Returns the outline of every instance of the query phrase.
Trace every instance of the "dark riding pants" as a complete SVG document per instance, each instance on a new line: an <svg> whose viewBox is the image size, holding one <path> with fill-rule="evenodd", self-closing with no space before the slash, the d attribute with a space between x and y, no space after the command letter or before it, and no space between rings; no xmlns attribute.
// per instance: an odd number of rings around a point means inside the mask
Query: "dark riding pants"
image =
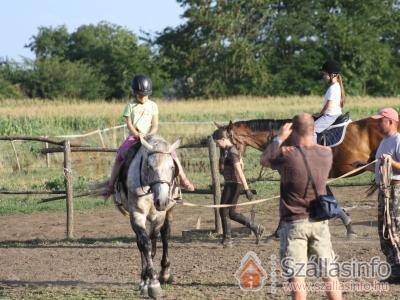
<svg viewBox="0 0 400 300"><path fill-rule="evenodd" d="M249 218L240 213L236 212L236 206L232 207L224 208L219 209L224 237L229 238L231 237L231 230L230 219L235 221L249 228L254 232L257 230L256 225L252 224ZM221 199L221 204L237 204L240 194L242 190L242 185L238 183L231 182L227 182L224 186Z"/></svg>

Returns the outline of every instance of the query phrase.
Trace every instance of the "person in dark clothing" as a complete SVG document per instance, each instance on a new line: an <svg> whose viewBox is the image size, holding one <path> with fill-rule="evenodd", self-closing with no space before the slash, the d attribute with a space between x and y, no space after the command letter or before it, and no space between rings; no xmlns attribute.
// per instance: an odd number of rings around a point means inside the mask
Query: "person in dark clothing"
<svg viewBox="0 0 400 300"><path fill-rule="evenodd" d="M221 199L221 204L237 204L239 197L243 189L248 200L252 200L253 196L248 186L243 170L243 163L240 150L232 140L229 133L229 130L221 128L213 133L213 138L221 149L221 153L219 163L220 172L223 174L225 183ZM222 243L224 247L232 247L230 219L235 221L251 229L256 237L256 243L258 244L264 231L264 227L251 221L251 220L242 214L236 211L236 206L231 207L220 208L219 212L220 212L223 234Z"/></svg>

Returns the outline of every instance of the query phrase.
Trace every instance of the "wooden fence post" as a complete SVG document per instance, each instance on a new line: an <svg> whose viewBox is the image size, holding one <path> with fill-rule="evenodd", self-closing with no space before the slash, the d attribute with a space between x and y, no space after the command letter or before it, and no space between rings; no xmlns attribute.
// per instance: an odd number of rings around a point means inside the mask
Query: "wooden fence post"
<svg viewBox="0 0 400 300"><path fill-rule="evenodd" d="M70 141L66 140L64 143L64 171L65 181L66 199L67 221L67 238L72 240L73 236L74 225L73 206L73 182L71 164L71 152Z"/></svg>
<svg viewBox="0 0 400 300"><path fill-rule="evenodd" d="M17 165L19 173L21 170L21 168L19 160L13 140L10 141L15 155Z"/></svg>
<svg viewBox="0 0 400 300"><path fill-rule="evenodd" d="M214 204L216 205L220 204L221 198L221 189L219 175L219 171L217 154L215 140L210 136L208 141L209 155L211 173L212 181L212 185ZM219 211L216 207L214 210L215 216L215 232L221 235L222 231L221 221Z"/></svg>
<svg viewBox="0 0 400 300"><path fill-rule="evenodd" d="M46 160L47 166L49 169L50 165L50 154L48 153L46 153ZM45 144L45 148L47 149L49 148L49 144L47 141ZM44 138L48 138L47 136Z"/></svg>

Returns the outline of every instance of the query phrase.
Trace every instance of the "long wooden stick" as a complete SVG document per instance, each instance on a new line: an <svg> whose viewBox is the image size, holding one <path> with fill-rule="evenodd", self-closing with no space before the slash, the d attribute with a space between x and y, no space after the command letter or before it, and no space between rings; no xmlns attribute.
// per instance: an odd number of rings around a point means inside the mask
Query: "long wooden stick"
<svg viewBox="0 0 400 300"><path fill-rule="evenodd" d="M101 144L103 148L106 148L102 134L100 130L99 129L98 133Z"/></svg>
<svg viewBox="0 0 400 300"><path fill-rule="evenodd" d="M66 191L8 191L0 190L0 194L9 195L39 195L56 194L66 194Z"/></svg>
<svg viewBox="0 0 400 300"><path fill-rule="evenodd" d="M64 196L59 196L43 199L40 201L38 202L41 203L46 203L58 200L62 200L66 199L66 195L62 195ZM98 194L98 191L94 191L92 192L86 192L78 194L74 194L74 198L87 197L85 196L96 195Z"/></svg>
<svg viewBox="0 0 400 300"><path fill-rule="evenodd" d="M15 155L17 165L18 169L18 171L21 171L21 168L19 160L16 149L14 143L14 141L12 140L10 141Z"/></svg>
<svg viewBox="0 0 400 300"><path fill-rule="evenodd" d="M71 148L71 152L116 152L119 150L116 148L106 148L96 147L76 146L78 147L72 146ZM40 153L42 154L55 153L59 153L64 152L64 148L62 147L53 147L49 148L41 149ZM183 145L179 147L179 149L186 148L201 148L206 147L201 144L186 144L188 145Z"/></svg>

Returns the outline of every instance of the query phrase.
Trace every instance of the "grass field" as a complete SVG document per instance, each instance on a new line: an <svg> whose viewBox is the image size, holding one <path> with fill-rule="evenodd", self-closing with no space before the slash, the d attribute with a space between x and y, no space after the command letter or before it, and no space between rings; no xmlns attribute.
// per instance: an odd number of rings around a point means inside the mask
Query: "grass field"
<svg viewBox="0 0 400 300"><path fill-rule="evenodd" d="M205 123L193 124L165 123L160 125L160 134L172 142L179 137L185 142L195 141L208 135L215 129L211 121L226 123L230 120L261 118L289 118L300 111L313 112L318 111L321 101L320 97L288 97L272 98L236 97L236 98L217 100L157 101L160 111L160 122L200 121ZM0 135L36 135L51 136L83 133L124 123L120 115L126 102L47 101L41 100L2 100L0 104ZM38 153L45 144L34 142L14 142L16 147L22 170L18 171L14 154L10 142L0 141L0 188L8 190L18 190L63 189L62 156L58 154L51 155L51 165L48 169L44 156ZM74 186L75 191L86 190L90 184L104 179L108 176L113 160L114 154L73 154ZM0 200L0 214L25 213L36 211L64 210L63 201L45 204L37 204L38 196L2 196ZM198 187L208 187L210 183L207 149L193 149L189 150L180 150L181 159L189 175ZM349 111L353 120L367 117L383 107L389 106L400 109L400 98L372 98L348 97L345 111ZM246 174L251 179L257 177L259 170L259 152L250 149L245 156ZM76 199L76 209L94 208L110 205L99 199ZM105 146L115 147L123 140L123 131L120 130L113 135L112 130L104 134ZM252 187L257 188L261 195L270 195L278 190L275 182L263 183L252 183ZM368 174L346 181L346 184L355 184L366 183L371 179ZM99 137L96 135L80 141L99 146Z"/></svg>

